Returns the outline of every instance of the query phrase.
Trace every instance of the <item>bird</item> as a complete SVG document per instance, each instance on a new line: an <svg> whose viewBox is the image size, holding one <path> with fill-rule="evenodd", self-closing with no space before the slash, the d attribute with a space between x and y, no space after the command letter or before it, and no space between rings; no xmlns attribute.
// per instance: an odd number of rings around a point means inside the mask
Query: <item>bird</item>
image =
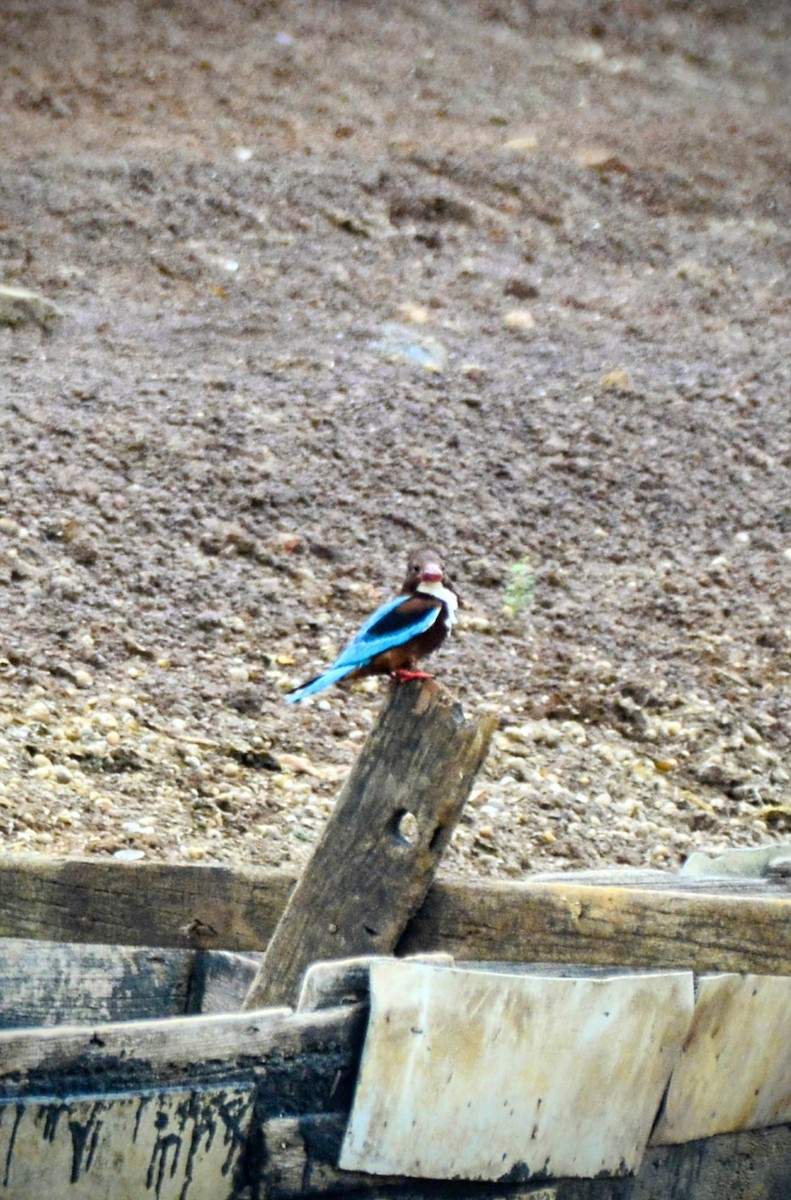
<svg viewBox="0 0 791 1200"><path fill-rule="evenodd" d="M453 627L460 602L459 595L446 573L441 557L433 547L424 547L412 552L408 558L406 575L398 595L386 601L368 619L327 670L286 693L287 703L297 703L346 678L357 678L378 674L389 674L394 682L401 683L411 680L433 678L429 674L416 668L417 662L440 647Z"/></svg>

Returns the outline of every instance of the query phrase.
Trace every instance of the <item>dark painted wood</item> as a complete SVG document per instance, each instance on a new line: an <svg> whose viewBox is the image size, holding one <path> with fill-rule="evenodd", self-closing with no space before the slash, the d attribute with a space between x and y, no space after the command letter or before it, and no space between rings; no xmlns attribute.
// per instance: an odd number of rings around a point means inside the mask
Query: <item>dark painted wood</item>
<svg viewBox="0 0 791 1200"><path fill-rule="evenodd" d="M773 1128L722 1135L670 1147L648 1149L638 1174L633 1179L563 1180L557 1184L557 1200L787 1200L791 1195L791 1126L785 1125Z"/></svg>
<svg viewBox="0 0 791 1200"><path fill-rule="evenodd" d="M192 1013L227 1013L237 1011L241 1008L246 995L256 976L262 954L243 954L221 951L196 951L191 982L188 1011Z"/></svg>
<svg viewBox="0 0 791 1200"><path fill-rule="evenodd" d="M677 1146L649 1149L636 1177L592 1179L563 1179L521 1184L462 1183L397 1179L343 1171L336 1166L345 1129L345 1114L327 1113L269 1121L263 1127L264 1141L272 1156L263 1159L261 1181L272 1200L296 1200L300 1197L360 1196L360 1200L485 1200L601 1200L786 1200L791 1196L791 1127L787 1126L720 1136Z"/></svg>
<svg viewBox="0 0 791 1200"><path fill-rule="evenodd" d="M366 1019L365 1007L359 1005L299 1015L285 1008L219 1015L185 1016L154 1020L87 1024L55 1028L0 1031L0 1100L30 1095L102 1093L146 1087L209 1084L256 1079L258 1112L270 1116L321 1110L324 1104L337 1108L350 1104Z"/></svg>
<svg viewBox="0 0 791 1200"><path fill-rule="evenodd" d="M361 1172L342 1171L336 1165L345 1129L346 1113L309 1114L299 1119L290 1118L270 1120L262 1128L265 1151L260 1178L261 1192L271 1200L297 1200L304 1198L357 1196L370 1198L381 1196L395 1200L427 1200L442 1197L452 1200L554 1200L554 1191L545 1185L437 1182L375 1176Z"/></svg>
<svg viewBox="0 0 791 1200"><path fill-rule="evenodd" d="M305 970L316 961L392 951L408 922L422 903L444 850L449 841L486 752L495 723L492 718L466 719L460 705L432 680L409 683L392 689L337 801L320 840L269 943L258 976L245 1001L248 1008L295 1001Z"/></svg>

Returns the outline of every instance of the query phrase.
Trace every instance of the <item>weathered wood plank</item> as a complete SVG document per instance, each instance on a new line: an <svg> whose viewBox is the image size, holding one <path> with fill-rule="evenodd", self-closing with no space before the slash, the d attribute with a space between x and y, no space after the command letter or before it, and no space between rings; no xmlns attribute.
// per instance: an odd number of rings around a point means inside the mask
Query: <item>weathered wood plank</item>
<svg viewBox="0 0 791 1200"><path fill-rule="evenodd" d="M723 874L713 871L709 873L689 874L682 870L678 873L656 869L615 867L569 871L539 872L528 877L532 883L557 883L571 880L579 884L598 886L613 886L638 890L658 891L667 890L693 894L697 893L760 898L784 897L791 889L791 882L785 875L775 875L772 869L776 863L786 863L786 858L772 857L763 876L749 875Z"/></svg>
<svg viewBox="0 0 791 1200"><path fill-rule="evenodd" d="M83 1095L78 1098L32 1098L24 1102L0 1100L0 1200L36 1200L69 1196L69 1200L134 1200L150 1195L159 1200L230 1200L247 1139L254 1109L253 1087L221 1087L204 1089L144 1091L131 1095Z"/></svg>
<svg viewBox="0 0 791 1200"><path fill-rule="evenodd" d="M263 950L283 911L296 877L283 873L174 864L126 863L88 859L78 860L16 855L0 858L0 936L159 947L213 948L231 950Z"/></svg>
<svg viewBox="0 0 791 1200"><path fill-rule="evenodd" d="M320 962L311 965L303 978L296 1011L305 1012L351 1003L368 1002L369 996L370 968L376 963L390 961L386 956L371 956ZM453 965L453 960L449 954L425 954L412 956L406 961L427 963L445 966Z"/></svg>
<svg viewBox="0 0 791 1200"><path fill-rule="evenodd" d="M649 1149L635 1180L563 1180L557 1186L557 1200L782 1200L791 1195L791 1127L785 1126L770 1130L727 1135L701 1140L678 1146Z"/></svg>
<svg viewBox="0 0 791 1200"><path fill-rule="evenodd" d="M784 897L765 898L581 885L570 876L567 882L514 884L504 883L473 884L437 881L399 944L398 953L414 953L427 948L448 952L459 961L477 959L587 963L597 965L685 968L697 971L750 971L763 974L791 974L791 899Z"/></svg>
<svg viewBox="0 0 791 1200"><path fill-rule="evenodd" d="M396 1181L377 1179L363 1173L343 1171L337 1167L337 1159L347 1118L347 1113L328 1113L292 1118L275 1118L262 1125L264 1153L261 1160L261 1191L272 1200L296 1200L300 1197L322 1195L340 1191L345 1194L359 1187Z"/></svg>
<svg viewBox="0 0 791 1200"><path fill-rule="evenodd" d="M185 1010L194 952L185 950L161 950L3 938L0 942L0 1027L5 1029L97 1020L113 1021L181 1014Z"/></svg>
<svg viewBox="0 0 791 1200"><path fill-rule="evenodd" d="M227 1013L239 1010L256 976L261 958L260 954L243 954L221 951L196 951L192 975L188 1011L196 1013Z"/></svg>
<svg viewBox="0 0 791 1200"><path fill-rule="evenodd" d="M0 1032L0 1098L68 1091L110 1091L128 1087L229 1082L264 1074L263 1088L278 1111L289 1112L288 1097L297 1105L306 1085L314 1103L317 1089L311 1091L310 1080L322 1074L333 1093L345 1094L336 1075L343 1075L349 1088L355 1076L366 1016L360 1006L302 1014L279 1008L214 1016L202 1016ZM289 1072L294 1060L300 1058L302 1072Z"/></svg>
<svg viewBox="0 0 791 1200"><path fill-rule="evenodd" d="M245 1002L247 1007L294 1002L305 971L316 961L392 951L408 921L419 908L459 818L486 751L496 722L489 716L480 721L466 719L459 703L430 679L392 689L336 803L321 838L268 945L258 975Z"/></svg>
<svg viewBox="0 0 791 1200"><path fill-rule="evenodd" d="M694 881L693 887L676 877L660 889L577 883L573 873L563 880L479 884L437 879L397 948L401 952L440 951L462 960L585 962L604 965L682 967L698 971L749 971L766 974L791 974L791 898L769 885L756 884L721 896L718 880ZM264 951L296 881L292 875L252 869L71 860L10 856L0 860L0 935L163 947L214 947L235 951Z"/></svg>
<svg viewBox="0 0 791 1200"><path fill-rule="evenodd" d="M263 1124L262 1130L265 1153L262 1158L260 1179L261 1191L269 1200L300 1200L304 1197L372 1196L399 1197L444 1197L448 1200L556 1200L556 1188L547 1185L506 1184L493 1187L485 1183L472 1186L458 1183L427 1186L417 1181L407 1183L403 1178L375 1176L362 1172L344 1171L336 1166L346 1123L346 1113L307 1114L300 1118L276 1118Z"/></svg>

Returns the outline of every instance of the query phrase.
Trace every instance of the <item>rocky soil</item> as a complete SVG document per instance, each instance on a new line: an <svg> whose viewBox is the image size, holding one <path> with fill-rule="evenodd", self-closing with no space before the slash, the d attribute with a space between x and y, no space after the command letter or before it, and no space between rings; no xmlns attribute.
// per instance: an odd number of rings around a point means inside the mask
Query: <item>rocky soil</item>
<svg viewBox="0 0 791 1200"><path fill-rule="evenodd" d="M496 710L502 725L444 869L469 876L519 876L530 870L616 864L677 867L692 849L780 841L791 822L791 445L788 283L788 23L786 4L464 2L187 4L29 0L0 7L0 283L34 290L58 309L0 307L0 843L2 850L296 866L304 862L388 685L373 680L290 709L281 693L316 671L401 579L406 550L430 540L441 547L466 604L458 636L434 660L438 677L473 711Z"/></svg>

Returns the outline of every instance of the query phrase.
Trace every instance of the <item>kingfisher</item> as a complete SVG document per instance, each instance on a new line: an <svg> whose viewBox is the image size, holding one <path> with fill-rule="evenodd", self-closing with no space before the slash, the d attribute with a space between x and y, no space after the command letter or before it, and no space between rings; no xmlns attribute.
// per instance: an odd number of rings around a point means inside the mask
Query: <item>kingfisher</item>
<svg viewBox="0 0 791 1200"><path fill-rule="evenodd" d="M348 677L357 678L377 674L388 674L397 683L430 678L429 674L416 668L417 662L439 648L451 631L460 601L456 590L447 575L440 555L430 546L415 551L409 556L406 575L399 594L383 604L371 615L329 668L286 694L287 703L296 703Z"/></svg>

